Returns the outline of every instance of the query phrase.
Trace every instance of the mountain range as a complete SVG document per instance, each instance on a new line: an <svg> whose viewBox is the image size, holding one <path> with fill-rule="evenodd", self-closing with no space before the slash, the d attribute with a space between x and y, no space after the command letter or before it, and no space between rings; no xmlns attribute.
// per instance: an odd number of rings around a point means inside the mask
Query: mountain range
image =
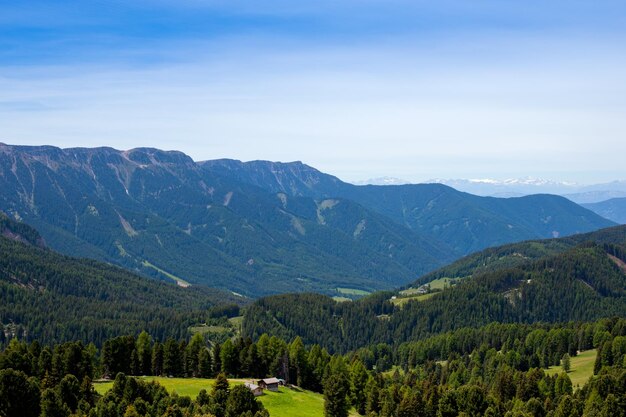
<svg viewBox="0 0 626 417"><path fill-rule="evenodd" d="M293 291L316 291L334 295L339 287L372 291L400 286L461 256L494 245L528 239L561 236L611 226L611 222L559 196L542 195L510 199L477 197L440 184L389 186L354 186L299 162L283 163L260 161L246 163L230 160L196 162L181 152L142 148L129 150L11 146L0 143L0 210L37 228L48 246L63 253L109 262L158 279L174 280L182 286L201 284L251 296Z"/></svg>
<svg viewBox="0 0 626 417"><path fill-rule="evenodd" d="M564 196L578 204L587 204L600 202L615 198L621 198L626 197L626 181L620 180L604 183L585 185L573 182L557 181L538 178L528 177L524 178L511 178L502 180L489 178L469 179L432 179L422 182L427 184L436 183L450 186L458 190L482 196L488 196L505 198L510 197L519 197L534 194L554 194ZM361 181L353 181L354 185L399 185L409 184L413 182L393 177L380 177Z"/></svg>
<svg viewBox="0 0 626 417"><path fill-rule="evenodd" d="M567 199L552 195L536 195L507 199L477 196L462 192L441 184L414 184L379 186L358 186L346 183L333 176L321 172L299 162L287 164L263 161L244 162L232 160L216 160L202 163L203 167L218 175L233 177L241 181L261 187L270 192L321 199L338 197L351 200L379 213L424 236L428 236L446 244L458 255L468 254L474 251L504 243L540 237L556 237L595 229L613 224L592 215ZM591 225L601 223L599 227Z"/></svg>
<svg viewBox="0 0 626 417"><path fill-rule="evenodd" d="M582 204L583 207L587 208L604 217L620 224L626 224L626 198L613 198L608 200L596 203Z"/></svg>
<svg viewBox="0 0 626 417"><path fill-rule="evenodd" d="M536 194L554 194L563 196L570 200L587 208L602 216L619 224L626 224L626 204L622 201L626 200L626 181L619 181L590 185L583 185L572 182L563 182L529 177L525 178L515 178L503 180L489 179L434 179L424 182L428 184L434 183L447 185L461 191L477 195L504 198L519 197ZM382 177L367 180L354 182L355 185L402 185L408 184L412 182L392 177Z"/></svg>
<svg viewBox="0 0 626 417"><path fill-rule="evenodd" d="M458 190L482 196L507 197L517 197L534 194L554 194L563 196L579 204L588 204L602 202L610 199L626 197L626 181L620 180L604 183L585 185L573 182L566 182L527 177L528 178L514 178L502 180L490 179L434 179L426 181L426 183L438 183L450 186Z"/></svg>

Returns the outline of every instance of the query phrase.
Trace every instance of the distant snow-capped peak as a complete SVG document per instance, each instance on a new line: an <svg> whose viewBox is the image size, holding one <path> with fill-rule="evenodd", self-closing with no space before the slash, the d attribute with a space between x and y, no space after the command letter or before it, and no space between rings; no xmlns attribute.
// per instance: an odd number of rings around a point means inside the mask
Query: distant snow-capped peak
<svg viewBox="0 0 626 417"><path fill-rule="evenodd" d="M354 185L401 185L410 184L410 182L399 178L384 176L386 177L381 177L358 181L353 182Z"/></svg>
<svg viewBox="0 0 626 417"><path fill-rule="evenodd" d="M516 186L520 185L527 186L547 186L570 187L579 187L580 185L576 183L550 180L539 178L525 177L523 178L512 178L500 180L498 179L484 178L462 179L434 179L426 181L426 183L437 183L449 185L470 184L480 185L480 184L496 186Z"/></svg>

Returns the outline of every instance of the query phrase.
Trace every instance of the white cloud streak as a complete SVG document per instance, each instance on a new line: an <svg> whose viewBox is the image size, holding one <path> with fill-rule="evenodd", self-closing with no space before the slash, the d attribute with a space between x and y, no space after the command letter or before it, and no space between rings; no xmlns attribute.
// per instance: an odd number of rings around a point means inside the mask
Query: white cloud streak
<svg viewBox="0 0 626 417"><path fill-rule="evenodd" d="M223 43L182 42L171 46L174 55L188 58L157 65L133 67L117 63L44 67L0 66L0 141L19 144L51 144L61 146L110 146L121 148L148 146L182 150L198 160L225 157L242 159L301 160L348 180L388 175L417 180L439 177L485 177L542 176L586 182L626 177L623 156L626 151L626 63L623 57L623 44L612 38L591 40L565 36L545 37L520 36L504 30L498 37L492 34L468 37L380 39L375 43L319 45L266 38L256 39L237 38Z"/></svg>

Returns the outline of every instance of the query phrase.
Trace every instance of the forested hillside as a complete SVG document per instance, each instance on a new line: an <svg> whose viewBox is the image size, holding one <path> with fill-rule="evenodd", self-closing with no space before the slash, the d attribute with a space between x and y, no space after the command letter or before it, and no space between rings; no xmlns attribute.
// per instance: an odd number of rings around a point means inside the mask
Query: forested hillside
<svg viewBox="0 0 626 417"><path fill-rule="evenodd" d="M353 202L343 199L315 200L274 194L235 179L213 174L202 169L184 154L153 149L136 149L124 152L108 148L63 150L51 147L24 147L0 145L0 208L14 218L23 220L39 230L50 247L63 253L111 262L152 277L222 288L250 296L293 291L314 291L336 294L336 287L347 287L370 291L398 286L453 259L457 255L445 244L419 234Z"/></svg>
<svg viewBox="0 0 626 417"><path fill-rule="evenodd" d="M241 298L225 292L202 287L183 288L171 283L160 282L138 276L120 268L95 261L67 257L27 242L38 243L42 241L35 230L0 215L0 233L11 237L0 236L0 335L0 342L16 337L25 340L37 340L43 343L78 340L99 345L106 339L117 335L147 330L160 340L166 337L185 337L191 325L205 322L208 317L208 308L214 305L231 302L245 302Z"/></svg>
<svg viewBox="0 0 626 417"><path fill-rule="evenodd" d="M81 148L61 149L49 146L33 147L0 144L0 209L15 219L22 220L38 229L49 246L59 252L113 263L150 277L225 289L252 297L278 293L311 291L338 296L338 288L367 291L396 288L471 251L502 243L588 231L611 225L607 220L560 197L543 195L516 199L479 198L439 184L391 187L353 186L303 164L256 163L244 164L228 161L197 163L181 152L144 148L121 151L109 148Z"/></svg>
<svg viewBox="0 0 626 417"><path fill-rule="evenodd" d="M463 255L489 247L522 240L555 237L581 233L615 224L561 197L550 195L535 195L518 198L490 198L471 195L440 184L422 184L379 186L357 186L343 182L337 178L319 171L300 162L288 163L277 163L266 161L245 162L230 160L217 160L200 163L202 167L212 173L231 177L276 193L281 192L287 195L312 197L317 199L342 198L354 201L391 219L397 223L407 227L423 236L427 236L446 244L458 254Z"/></svg>
<svg viewBox="0 0 626 417"><path fill-rule="evenodd" d="M530 263L541 258L562 253L586 242L594 242L598 244L614 244L622 246L626 245L626 229L622 227L613 227L593 232L569 236L564 238L527 241L490 248L471 254L437 270L424 275L410 285L414 287L442 278L464 278L481 273L495 271L501 269L515 267Z"/></svg>
<svg viewBox="0 0 626 417"><path fill-rule="evenodd" d="M494 322L561 322L573 320L590 320L613 315L626 316L626 227L616 227L572 239L522 244L513 257L521 260L515 263L496 256L488 268L486 261L476 261L490 253L510 253L511 247L492 250L474 258L470 257L465 269L460 264L447 270L465 277L459 284L424 299L416 298L399 305L392 303L393 293L378 293L352 303L339 303L321 295L310 294L274 296L258 300L248 308L243 328L245 334L255 337L263 333L275 334L287 339L299 334L307 343L318 343L332 351L343 352L373 343L397 343L463 327L475 327Z"/></svg>

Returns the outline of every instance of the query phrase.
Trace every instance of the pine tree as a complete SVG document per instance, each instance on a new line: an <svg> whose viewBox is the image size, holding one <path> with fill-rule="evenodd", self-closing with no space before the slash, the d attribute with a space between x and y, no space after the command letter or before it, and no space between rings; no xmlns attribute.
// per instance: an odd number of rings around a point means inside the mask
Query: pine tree
<svg viewBox="0 0 626 417"><path fill-rule="evenodd" d="M152 375L159 376L163 375L163 345L157 341L154 346L152 353L151 365L152 371Z"/></svg>
<svg viewBox="0 0 626 417"><path fill-rule="evenodd" d="M56 392L52 389L47 389L42 392L41 398L41 417L67 417L70 413L69 409L61 400ZM14 414L17 415L24 415L22 414Z"/></svg>
<svg viewBox="0 0 626 417"><path fill-rule="evenodd" d="M152 363L152 339L146 331L142 331L137 338L136 344L136 348L138 357L139 367L139 375L148 375L151 373Z"/></svg>
<svg viewBox="0 0 626 417"><path fill-rule="evenodd" d="M11 369L0 370L0 416L38 417L40 412L39 403L40 390L33 378L28 378L24 372Z"/></svg>
<svg viewBox="0 0 626 417"><path fill-rule="evenodd" d="M192 338L190 342L187 346L185 350L185 371L187 376L197 377L200 374L199 367L200 352L204 349L205 345L204 339L202 335L197 332Z"/></svg>
<svg viewBox="0 0 626 417"><path fill-rule="evenodd" d="M206 347L200 350L198 357L198 366L199 376L202 378L209 378L212 374L212 364L210 351Z"/></svg>
<svg viewBox="0 0 626 417"><path fill-rule="evenodd" d="M571 362L570 355L567 353L565 353L562 357L561 361L561 365L563 369L566 373L570 371L571 367Z"/></svg>
<svg viewBox="0 0 626 417"><path fill-rule="evenodd" d="M233 344L230 339L227 339L221 347L220 355L221 365L221 371L228 375L236 375L238 367L237 364L238 360L237 353Z"/></svg>
<svg viewBox="0 0 626 417"><path fill-rule="evenodd" d="M219 373L216 378L215 383L213 387L211 395L214 401L213 403L212 412L217 417L224 417L225 415L226 403L228 399L230 391L229 383L224 373Z"/></svg>
<svg viewBox="0 0 626 417"><path fill-rule="evenodd" d="M367 396L367 392L366 388L369 376L365 367L359 359L356 359L352 364L350 369L351 401L359 414L364 415L366 410Z"/></svg>
<svg viewBox="0 0 626 417"><path fill-rule="evenodd" d="M345 376L341 373L336 373L329 376L324 383L324 413L325 417L348 417L348 405L347 394L348 396L347 382Z"/></svg>
<svg viewBox="0 0 626 417"><path fill-rule="evenodd" d="M258 402L251 391L246 387L242 385L237 385L230 391L226 404L225 413L226 417L239 417L248 412L254 414L262 409L262 405Z"/></svg>
<svg viewBox="0 0 626 417"><path fill-rule="evenodd" d="M169 376L178 376L182 374L182 366L180 347L178 343L174 340L170 338L166 340L165 344L163 346L163 374Z"/></svg>

